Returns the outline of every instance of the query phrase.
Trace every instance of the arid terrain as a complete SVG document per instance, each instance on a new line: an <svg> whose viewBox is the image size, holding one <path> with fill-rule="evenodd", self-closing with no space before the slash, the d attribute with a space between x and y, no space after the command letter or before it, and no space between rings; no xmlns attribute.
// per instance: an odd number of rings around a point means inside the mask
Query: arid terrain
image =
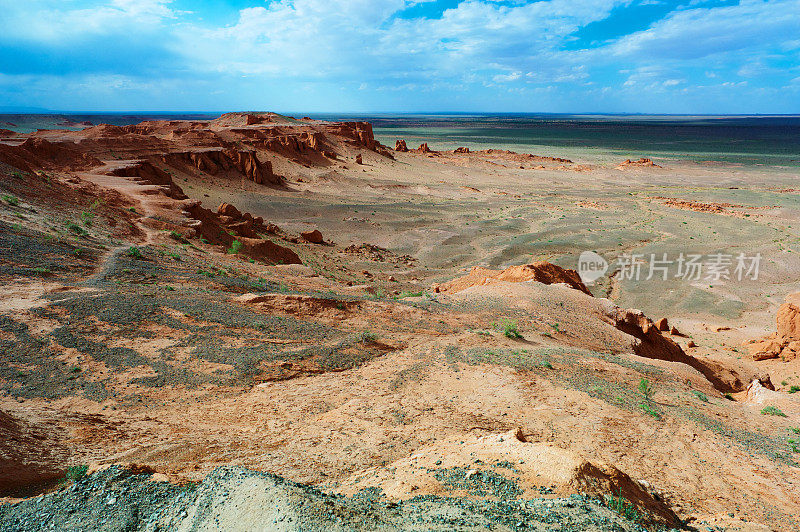
<svg viewBox="0 0 800 532"><path fill-rule="evenodd" d="M65 510L72 496L129 524L94 523L99 529L214 529L251 529L268 518L274 529L535 530L799 530L800 521L800 295L800 188L796 169L675 160L574 160L486 148L436 151L437 146L380 145L365 122L331 123L267 113L231 113L212 121L155 121L132 125L0 132L0 496L0 530L79 529L90 516ZM647 258L682 254L761 256L758 277L647 279ZM584 283L575 270L583 251L594 251L613 264L595 284ZM638 253L646 263L638 280L616 272L613 260Z"/></svg>

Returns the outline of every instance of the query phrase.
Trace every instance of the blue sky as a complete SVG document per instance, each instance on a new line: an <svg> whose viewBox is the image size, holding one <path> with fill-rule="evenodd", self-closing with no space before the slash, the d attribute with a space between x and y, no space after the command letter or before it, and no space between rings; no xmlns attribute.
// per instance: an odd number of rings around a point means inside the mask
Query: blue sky
<svg viewBox="0 0 800 532"><path fill-rule="evenodd" d="M271 110L290 112L612 112L704 114L747 113L800 113L800 0L627 0L539 0L149 0L0 0L0 108L20 106L72 111L180 111Z"/></svg>

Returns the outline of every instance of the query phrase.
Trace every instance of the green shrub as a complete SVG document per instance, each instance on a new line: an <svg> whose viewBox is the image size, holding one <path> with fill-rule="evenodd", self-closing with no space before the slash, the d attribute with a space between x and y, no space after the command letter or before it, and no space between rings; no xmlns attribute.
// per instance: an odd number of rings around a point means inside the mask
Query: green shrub
<svg viewBox="0 0 800 532"><path fill-rule="evenodd" d="M792 393L790 394L797 393L799 390L800 392L800 386L796 385L792 385L789 390L788 393Z"/></svg>
<svg viewBox="0 0 800 532"><path fill-rule="evenodd" d="M649 400L653 392L652 387L648 380L644 378L642 378L639 384L638 388L639 392L643 394Z"/></svg>
<svg viewBox="0 0 800 532"><path fill-rule="evenodd" d="M788 417L781 410L776 407L772 406L767 406L761 410L761 414L764 415L769 415L781 417Z"/></svg>
<svg viewBox="0 0 800 532"><path fill-rule="evenodd" d="M700 391L693 391L694 395L701 401L706 403L709 402L707 395Z"/></svg>
<svg viewBox="0 0 800 532"><path fill-rule="evenodd" d="M128 248L127 253L130 257L137 259L141 259L143 255L142 254L140 249L136 246L132 246Z"/></svg>
<svg viewBox="0 0 800 532"><path fill-rule="evenodd" d="M84 236L88 235L88 231L87 231L83 228L77 224L71 222L66 225L68 230L79 236Z"/></svg>
<svg viewBox="0 0 800 532"><path fill-rule="evenodd" d="M376 342L378 338L377 334L370 331L363 331L359 336L359 341L362 343L371 343Z"/></svg>
<svg viewBox="0 0 800 532"><path fill-rule="evenodd" d="M86 227L91 227L93 223L94 219L96 215L95 213L87 211L83 211L80 216L83 223Z"/></svg>
<svg viewBox="0 0 800 532"><path fill-rule="evenodd" d="M514 320L504 320L501 324L502 329L504 335L508 338L515 339L519 339L523 338L523 337L518 330L517 322Z"/></svg>
<svg viewBox="0 0 800 532"><path fill-rule="evenodd" d="M424 291L415 292L407 291L402 291L394 298L396 299L400 299L414 297L420 297L423 295Z"/></svg>
<svg viewBox="0 0 800 532"><path fill-rule="evenodd" d="M639 521L642 517L635 505L623 497L620 490L620 493L616 496L606 496L605 501L605 505L610 509L626 519L635 522Z"/></svg>
<svg viewBox="0 0 800 532"><path fill-rule="evenodd" d="M10 195L4 194L3 196L2 194L2 199L7 203L12 206L18 206L19 204L19 200L17 197Z"/></svg>
<svg viewBox="0 0 800 532"><path fill-rule="evenodd" d="M642 402L641 404L640 402L640 407L643 411L643 412L652 417L656 419L661 419L661 415L651 407L648 403Z"/></svg>
<svg viewBox="0 0 800 532"><path fill-rule="evenodd" d="M237 254L240 250L242 248L242 244L239 240L234 240L231 245L231 247L227 250L228 254Z"/></svg>
<svg viewBox="0 0 800 532"><path fill-rule="evenodd" d="M69 466L66 473L66 479L69 480L76 481L80 480L86 476L88 469L88 465Z"/></svg>

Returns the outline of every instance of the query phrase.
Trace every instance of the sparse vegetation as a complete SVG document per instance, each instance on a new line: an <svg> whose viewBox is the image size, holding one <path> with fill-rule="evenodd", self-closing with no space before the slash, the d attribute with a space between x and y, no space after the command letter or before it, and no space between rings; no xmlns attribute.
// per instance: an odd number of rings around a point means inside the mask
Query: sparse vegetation
<svg viewBox="0 0 800 532"><path fill-rule="evenodd" d="M424 293L424 291L413 292L409 291L401 291L396 297L395 295L395 299L401 299L413 297L422 297Z"/></svg>
<svg viewBox="0 0 800 532"><path fill-rule="evenodd" d="M238 240L234 240L231 245L229 249L227 251L228 254L236 254L240 251L242 247L242 243Z"/></svg>
<svg viewBox="0 0 800 532"><path fill-rule="evenodd" d="M761 415L769 415L781 417L787 417L779 408L772 406L767 406L761 410Z"/></svg>
<svg viewBox="0 0 800 532"><path fill-rule="evenodd" d="M88 465L78 465L74 466L67 467L66 478L67 480L76 481L80 480L86 476L88 469Z"/></svg>
<svg viewBox="0 0 800 532"><path fill-rule="evenodd" d="M12 206L18 206L19 204L19 199L13 195L3 194L2 197L3 201Z"/></svg>
<svg viewBox="0 0 800 532"><path fill-rule="evenodd" d="M693 393L700 401L705 402L709 402L709 400L706 394L700 391L699 391L694 390Z"/></svg>
<svg viewBox="0 0 800 532"><path fill-rule="evenodd" d="M362 343L372 343L376 342L378 338L377 334L370 331L363 331L359 336L359 341Z"/></svg>
<svg viewBox="0 0 800 532"><path fill-rule="evenodd" d="M515 339L519 339L523 338L518 329L517 321L513 320L503 320L501 323L501 327L504 335L508 338Z"/></svg>
<svg viewBox="0 0 800 532"><path fill-rule="evenodd" d="M94 219L96 216L96 214L90 211L83 211L80 216L83 223L86 227L90 227L93 225Z"/></svg>
<svg viewBox="0 0 800 532"><path fill-rule="evenodd" d="M617 513L628 520L635 522L639 521L642 517L635 505L623 497L620 490L617 496L606 496L604 503L609 509Z"/></svg>
<svg viewBox="0 0 800 532"><path fill-rule="evenodd" d="M84 236L88 235L88 231L76 223L71 222L66 225L68 230L75 234L79 236Z"/></svg>
<svg viewBox="0 0 800 532"><path fill-rule="evenodd" d="M800 386L796 385L792 385L789 390L788 393L792 394L797 392L800 391Z"/></svg>
<svg viewBox="0 0 800 532"><path fill-rule="evenodd" d="M652 396L653 392L652 386L648 380L644 378L642 378L638 386L638 390L643 396L649 400Z"/></svg>
<svg viewBox="0 0 800 532"><path fill-rule="evenodd" d="M140 249L136 246L132 246L128 248L127 253L129 256L135 259L141 259L143 256Z"/></svg>
<svg viewBox="0 0 800 532"><path fill-rule="evenodd" d="M640 402L640 407L644 413L656 419L661 419L661 415L648 404L649 403L642 402L641 404Z"/></svg>
<svg viewBox="0 0 800 532"><path fill-rule="evenodd" d="M188 241L181 234L176 231L172 230L170 232L169 230L169 235L172 239L182 243L186 243Z"/></svg>

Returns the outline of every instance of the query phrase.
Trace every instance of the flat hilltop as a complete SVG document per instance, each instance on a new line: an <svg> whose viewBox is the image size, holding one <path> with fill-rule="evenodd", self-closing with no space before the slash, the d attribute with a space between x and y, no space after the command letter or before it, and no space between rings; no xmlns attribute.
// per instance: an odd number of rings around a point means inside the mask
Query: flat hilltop
<svg viewBox="0 0 800 532"><path fill-rule="evenodd" d="M800 212L796 173L790 169L693 162L659 157L584 160L497 149L379 143L367 121L331 122L269 113L230 113L214 119L152 120L133 125L69 124L27 132L0 129L0 496L0 530L132 529L273 529L406 530L796 530L800 525L800 360L799 248ZM651 255L672 262L682 255L731 257L727 275L647 275ZM578 256L592 250L610 265L592 281L578 274ZM759 258L758 271L735 271L738 256ZM618 265L638 255L642 276Z"/></svg>

